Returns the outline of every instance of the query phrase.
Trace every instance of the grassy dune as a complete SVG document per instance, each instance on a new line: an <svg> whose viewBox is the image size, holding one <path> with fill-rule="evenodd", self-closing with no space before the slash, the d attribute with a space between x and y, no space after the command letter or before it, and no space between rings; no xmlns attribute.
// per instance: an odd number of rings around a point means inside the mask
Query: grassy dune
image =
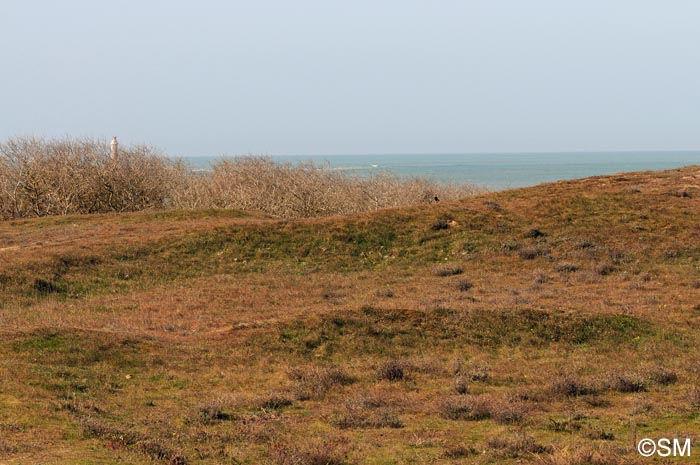
<svg viewBox="0 0 700 465"><path fill-rule="evenodd" d="M677 170L599 177L477 196L460 201L337 217L285 221L236 211L141 212L112 215L49 217L0 223L0 463L17 464L350 464L525 464L562 465L643 463L633 449L634 437L691 437L700 444L700 388L700 166Z"/></svg>

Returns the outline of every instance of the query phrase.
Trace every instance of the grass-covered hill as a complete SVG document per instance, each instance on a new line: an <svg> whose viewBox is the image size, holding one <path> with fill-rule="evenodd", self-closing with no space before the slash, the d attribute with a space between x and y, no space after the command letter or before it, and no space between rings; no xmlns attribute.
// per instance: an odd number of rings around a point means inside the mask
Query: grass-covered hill
<svg viewBox="0 0 700 465"><path fill-rule="evenodd" d="M700 166L668 171L620 174L482 195L460 201L341 217L285 221L238 211L157 212L55 217L0 222L0 464L272 464L276 465L518 463L562 465L643 463L632 447L636 437L700 437Z"/></svg>

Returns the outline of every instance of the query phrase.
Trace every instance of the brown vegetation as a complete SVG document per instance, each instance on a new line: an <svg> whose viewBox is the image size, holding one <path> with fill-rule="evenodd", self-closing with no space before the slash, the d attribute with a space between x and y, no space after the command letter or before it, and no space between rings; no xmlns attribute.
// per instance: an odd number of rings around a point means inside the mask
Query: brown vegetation
<svg viewBox="0 0 700 465"><path fill-rule="evenodd" d="M700 167L568 181L431 205L329 218L286 220L236 210L150 211L112 215L74 215L0 221L0 463L103 464L350 464L379 463L598 465L642 464L633 445L633 438L698 437L700 317L696 285L700 280L699 198L668 195L688 185L700 185ZM531 246L545 252L523 260L518 250ZM554 271L561 262L579 265L577 272ZM455 221L449 228L433 228L436 217ZM445 265L448 278L434 271Z"/></svg>
<svg viewBox="0 0 700 465"><path fill-rule="evenodd" d="M0 219L36 217L58 215L169 209L232 209L262 212L280 218L329 216L428 203L438 194L446 201L478 193L480 189L465 185L446 185L422 179L405 179L386 173L364 178L328 169L310 162L297 164L274 162L271 158L251 156L220 160L214 164L210 173L192 172L183 163L168 158L153 148L140 146L122 148L116 159L111 159L109 145L101 141L68 139L47 141L33 138L14 138L0 144Z"/></svg>

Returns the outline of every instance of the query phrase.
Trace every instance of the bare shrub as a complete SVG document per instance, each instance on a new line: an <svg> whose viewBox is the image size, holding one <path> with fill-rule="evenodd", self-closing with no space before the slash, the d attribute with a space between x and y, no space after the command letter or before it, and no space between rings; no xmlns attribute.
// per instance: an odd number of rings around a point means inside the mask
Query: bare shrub
<svg viewBox="0 0 700 465"><path fill-rule="evenodd" d="M546 236L546 234L539 229L535 228L531 228L533 229L528 230L525 235L526 238L538 238Z"/></svg>
<svg viewBox="0 0 700 465"><path fill-rule="evenodd" d="M0 143L0 217L5 218L16 218L83 213L118 212L168 208L172 206L171 191L176 179L185 175L184 168L177 163L166 158L150 147L138 146L124 148L117 159L110 159L108 146L105 142L86 139L70 139L49 141L33 138L16 138Z"/></svg>
<svg viewBox="0 0 700 465"><path fill-rule="evenodd" d="M279 217L311 217L353 213L393 207L430 203L438 193L445 200L456 199L477 193L478 189L472 187L442 185L422 179L406 179L387 173L383 173L367 178L357 177L310 162L296 164L276 162L269 157L238 157L233 159L224 159L214 165L211 177L211 196L214 206L221 208L230 208L261 211Z"/></svg>
<svg viewBox="0 0 700 465"><path fill-rule="evenodd" d="M529 260L534 259L543 253L538 247L534 246L526 246L519 249L519 255L522 259Z"/></svg>
<svg viewBox="0 0 700 465"><path fill-rule="evenodd" d="M444 418L452 420L459 420L478 421L491 418L491 406L487 397L475 395L448 397L442 401L439 407L440 413Z"/></svg>
<svg viewBox="0 0 700 465"><path fill-rule="evenodd" d="M508 437L504 436L497 436L490 438L486 441L487 446L490 448L512 457L516 457L523 454L541 454L551 452L551 448L540 444L531 436L521 433Z"/></svg>
<svg viewBox="0 0 700 465"><path fill-rule="evenodd" d="M326 366L328 367L294 368L289 371L288 375L296 384L294 391L297 400L306 400L322 398L327 392L334 387L347 385L353 383L354 379L341 368L336 366Z"/></svg>
<svg viewBox="0 0 700 465"><path fill-rule="evenodd" d="M274 392L267 395L257 399L257 404L261 410L279 410L285 407L291 406L293 403L293 399L289 395L285 393Z"/></svg>
<svg viewBox="0 0 700 465"><path fill-rule="evenodd" d="M476 421L488 419L492 419L501 424L515 424L520 423L525 419L528 409L522 402L515 397L497 397L490 395L463 395L459 396L455 396L444 399L439 406L440 414L445 418L453 420L461 420Z"/></svg>
<svg viewBox="0 0 700 465"><path fill-rule="evenodd" d="M594 426L596 427L591 427L587 428L584 432L584 436L590 439L597 440L603 440L610 441L615 440L615 435L613 431L605 429L599 426Z"/></svg>
<svg viewBox="0 0 700 465"><path fill-rule="evenodd" d="M564 374L558 376L553 382L551 386L551 392L556 395L571 397L575 397L593 394L597 392L596 388L585 382L575 375L571 374Z"/></svg>
<svg viewBox="0 0 700 465"><path fill-rule="evenodd" d="M675 372L665 367L661 366L653 366L653 367L646 369L644 373L647 379L651 382L655 384L665 386L669 385L674 384L678 381L678 374Z"/></svg>
<svg viewBox="0 0 700 465"><path fill-rule="evenodd" d="M393 382L400 381L404 379L406 375L405 370L405 365L402 361L396 360L391 360L384 363L379 367L377 375L380 380L390 381Z"/></svg>
<svg viewBox="0 0 700 465"><path fill-rule="evenodd" d="M270 450L270 457L275 465L344 465L348 463L347 460L349 452L345 443L336 439L332 439L321 442L307 442L303 444L297 444L293 445L285 443L281 444L273 444Z"/></svg>
<svg viewBox="0 0 700 465"><path fill-rule="evenodd" d="M606 276L612 273L615 269L614 265L612 263L608 262L599 262L601 263L597 263L594 267L594 272L597 274L602 276Z"/></svg>
<svg viewBox="0 0 700 465"><path fill-rule="evenodd" d="M533 275L535 285L539 285L543 284L547 282L549 278L547 274L540 270L534 272Z"/></svg>
<svg viewBox="0 0 700 465"><path fill-rule="evenodd" d="M525 404L519 401L515 398L502 398L492 400L489 404L491 416L496 422L503 424L517 424L522 422L526 417L528 410Z"/></svg>
<svg viewBox="0 0 700 465"><path fill-rule="evenodd" d="M388 406L388 402L380 397L364 394L349 400L344 403L343 410L338 414L334 420L334 424L341 429L356 428L402 428L404 425L393 409Z"/></svg>
<svg viewBox="0 0 700 465"><path fill-rule="evenodd" d="M571 262L560 262L556 265L555 270L559 272L576 272L580 268L579 265Z"/></svg>
<svg viewBox="0 0 700 465"><path fill-rule="evenodd" d="M520 249L521 245L519 242L514 239L511 238L501 243L501 250L505 251L506 252L514 251Z"/></svg>
<svg viewBox="0 0 700 465"><path fill-rule="evenodd" d="M432 273L436 276L441 277L445 277L452 276L460 274L464 271L462 267L457 265L442 265L434 268Z"/></svg>
<svg viewBox="0 0 700 465"><path fill-rule="evenodd" d="M473 288L473 283L470 281L466 279L461 279L455 282L455 287L460 291L464 292L468 291Z"/></svg>
<svg viewBox="0 0 700 465"><path fill-rule="evenodd" d="M635 373L612 373L608 376L607 383L607 387L612 390L623 393L647 392L647 384L643 378Z"/></svg>
<svg viewBox="0 0 700 465"><path fill-rule="evenodd" d="M454 446L451 446L445 449L446 450L442 453L442 457L450 459L457 459L479 454L478 450L472 447L469 447L458 445Z"/></svg>
<svg viewBox="0 0 700 465"><path fill-rule="evenodd" d="M191 209L221 208L257 211L281 218L326 216L429 203L438 195L445 200L457 199L478 193L480 189L467 185L448 185L422 179L406 179L387 173L364 178L351 175L312 163L279 163L267 157L241 157L221 160L213 165L211 172L195 172L180 162L169 159L153 148L145 146L122 147L116 159L111 159L109 146L105 141L85 139L46 140L35 138L14 138L0 143L0 219L72 214L133 211L170 208Z"/></svg>
<svg viewBox="0 0 700 465"><path fill-rule="evenodd" d="M228 413L224 411L224 406L222 402L217 400L213 400L204 404L199 407L197 418L200 423L209 424L219 421L227 421L232 419L232 416Z"/></svg>
<svg viewBox="0 0 700 465"><path fill-rule="evenodd" d="M436 231L438 230L449 229L451 219L446 217L441 217L434 221L431 225L431 229Z"/></svg>
<svg viewBox="0 0 700 465"><path fill-rule="evenodd" d="M579 448L569 448L555 449L551 454L539 455L537 465L634 465L646 463L645 461L639 460L635 457L629 457L624 449L613 447L607 448L604 450L597 450L589 446Z"/></svg>
<svg viewBox="0 0 700 465"><path fill-rule="evenodd" d="M390 289L386 288L388 289L380 289L375 292L375 296L380 297L384 297L389 298L394 297L394 292Z"/></svg>
<svg viewBox="0 0 700 465"><path fill-rule="evenodd" d="M118 427L110 424L100 419L91 417L81 417L80 421L85 437L92 437L110 441L115 446L135 449L147 455L153 459L166 461L173 465L187 465L187 459L164 443L154 438L146 437L136 432Z"/></svg>
<svg viewBox="0 0 700 465"><path fill-rule="evenodd" d="M453 371L455 375L464 375L469 381L478 382L482 382L488 380L490 376L491 367L488 363L482 362L470 363L466 364L461 360L458 359L453 362L452 372Z"/></svg>

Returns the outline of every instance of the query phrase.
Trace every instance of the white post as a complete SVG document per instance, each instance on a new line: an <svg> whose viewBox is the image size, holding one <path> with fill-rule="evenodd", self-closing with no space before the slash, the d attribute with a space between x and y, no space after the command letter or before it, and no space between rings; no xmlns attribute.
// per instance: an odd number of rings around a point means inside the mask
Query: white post
<svg viewBox="0 0 700 465"><path fill-rule="evenodd" d="M116 160L118 156L118 144L117 137L113 135L110 146L110 157L112 160Z"/></svg>

